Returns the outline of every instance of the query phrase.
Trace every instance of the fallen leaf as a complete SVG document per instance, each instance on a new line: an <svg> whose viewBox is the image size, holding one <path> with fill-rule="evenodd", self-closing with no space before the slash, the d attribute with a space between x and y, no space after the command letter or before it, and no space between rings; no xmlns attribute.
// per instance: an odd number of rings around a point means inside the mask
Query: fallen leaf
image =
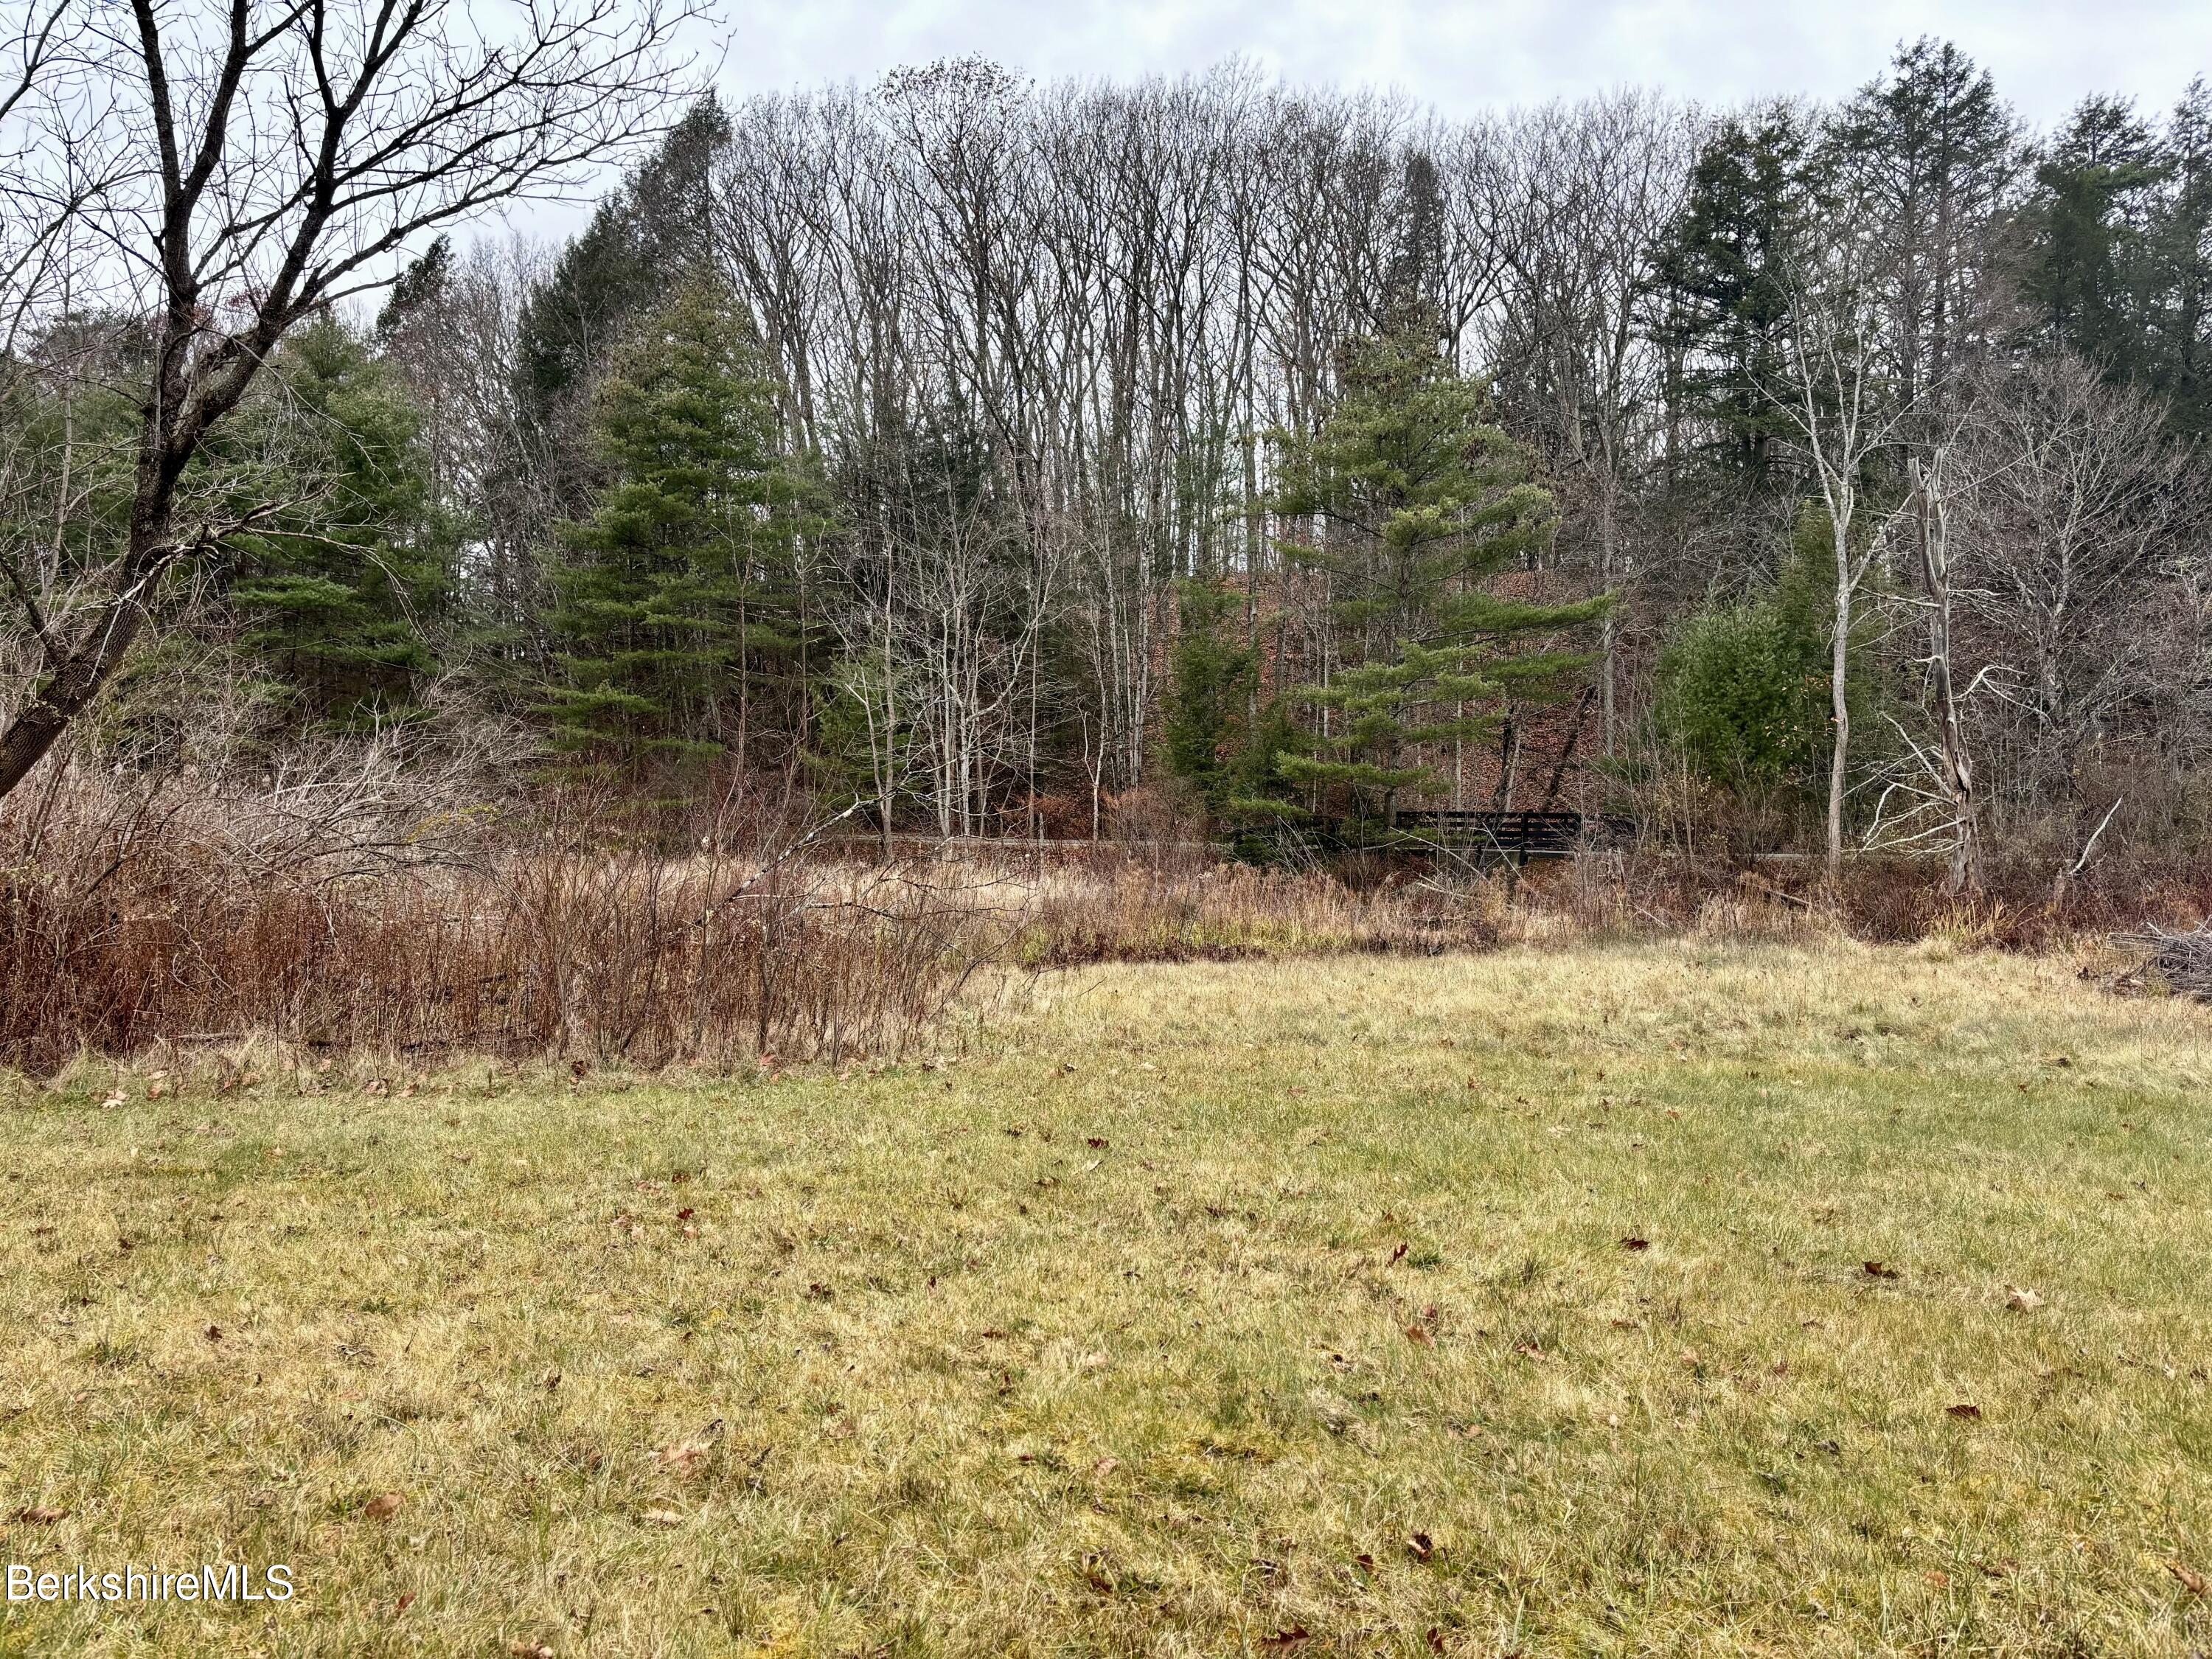
<svg viewBox="0 0 2212 1659"><path fill-rule="evenodd" d="M1393 1265L1406 1256L1408 1251L1408 1244L1401 1241L1395 1247L1389 1259L1389 1263Z"/></svg>
<svg viewBox="0 0 2212 1659"><path fill-rule="evenodd" d="M1100 1457L1093 1466L1091 1472L1094 1479L1103 1480L1111 1475L1120 1466L1120 1461L1111 1455Z"/></svg>
<svg viewBox="0 0 2212 1659"><path fill-rule="evenodd" d="M1086 1138L1086 1146L1092 1150L1104 1150L1109 1146L1109 1142L1106 1138L1094 1136Z"/></svg>
<svg viewBox="0 0 2212 1659"><path fill-rule="evenodd" d="M16 1512L16 1518L24 1522L34 1524L52 1524L67 1518L70 1511L66 1508L38 1506L21 1509Z"/></svg>
<svg viewBox="0 0 2212 1659"><path fill-rule="evenodd" d="M1354 1558L1356 1565L1364 1571L1371 1573L1375 1569L1375 1561L1371 1553L1362 1552Z"/></svg>
<svg viewBox="0 0 2212 1659"><path fill-rule="evenodd" d="M699 1462L711 1454L711 1446L697 1440L674 1443L652 1455L663 1468L672 1472L680 1479L688 1478L696 1472Z"/></svg>
<svg viewBox="0 0 2212 1659"><path fill-rule="evenodd" d="M1310 1633L1302 1624L1277 1630L1273 1634L1261 1638L1260 1645L1264 1649L1285 1649L1303 1644L1310 1639Z"/></svg>
<svg viewBox="0 0 2212 1659"><path fill-rule="evenodd" d="M1621 1249L1632 1252L1640 1252L1649 1249L1649 1241L1644 1237L1632 1235L1622 1237L1619 1242Z"/></svg>
<svg viewBox="0 0 2212 1659"><path fill-rule="evenodd" d="M663 1509L652 1509L645 1511L641 1518L647 1523L659 1526L672 1527L681 1525L684 1517L677 1512Z"/></svg>
<svg viewBox="0 0 2212 1659"><path fill-rule="evenodd" d="M113 1109L127 1103L127 1096L119 1091L112 1092L100 1103L103 1109Z"/></svg>
<svg viewBox="0 0 2212 1659"><path fill-rule="evenodd" d="M364 1518L380 1521L388 1520L401 1507L403 1500L399 1493L387 1492L371 1500L362 1506L361 1513Z"/></svg>
<svg viewBox="0 0 2212 1659"><path fill-rule="evenodd" d="M1863 1269L1867 1276L1886 1279L1894 1279L1900 1277L1900 1271L1887 1266L1881 1261L1869 1259L1863 1263Z"/></svg>
<svg viewBox="0 0 2212 1659"><path fill-rule="evenodd" d="M1425 1643L1433 1653L1441 1654L1446 1652L1446 1646L1440 1627L1432 1626L1425 1632Z"/></svg>
<svg viewBox="0 0 2212 1659"><path fill-rule="evenodd" d="M1978 1405L1966 1402L1952 1404L1946 1408L1948 1416L1964 1420L1979 1419L1983 1414Z"/></svg>
<svg viewBox="0 0 2212 1659"><path fill-rule="evenodd" d="M209 1341L218 1341L222 1339L222 1334L221 1328L215 1324L210 1324L205 1328L204 1335Z"/></svg>
<svg viewBox="0 0 2212 1659"><path fill-rule="evenodd" d="M2191 1595L2203 1596L2212 1593L2212 1580L2208 1580L2206 1576L2175 1560L2169 1560L2165 1564L2168 1571Z"/></svg>
<svg viewBox="0 0 2212 1659"><path fill-rule="evenodd" d="M1425 1533L1416 1532L1410 1534L1406 1540L1407 1552L1415 1561L1426 1562L1432 1559L1435 1553L1435 1546L1431 1537Z"/></svg>
<svg viewBox="0 0 2212 1659"><path fill-rule="evenodd" d="M2014 1311L2032 1312L2044 1305L2044 1299L2033 1290L2018 1286L2007 1286L2007 1305Z"/></svg>
<svg viewBox="0 0 2212 1659"><path fill-rule="evenodd" d="M1931 1587L1938 1589L1947 1588L1950 1583L1949 1576L1940 1570L1930 1570L1923 1573L1923 1579Z"/></svg>
<svg viewBox="0 0 2212 1659"><path fill-rule="evenodd" d="M685 1206L679 1209L677 1213L677 1219L680 1222L687 1222L691 1219L695 1212L695 1209L690 1206Z"/></svg>
<svg viewBox="0 0 2212 1659"><path fill-rule="evenodd" d="M555 1659L554 1650L549 1646L520 1639L510 1642L507 1651L517 1659Z"/></svg>

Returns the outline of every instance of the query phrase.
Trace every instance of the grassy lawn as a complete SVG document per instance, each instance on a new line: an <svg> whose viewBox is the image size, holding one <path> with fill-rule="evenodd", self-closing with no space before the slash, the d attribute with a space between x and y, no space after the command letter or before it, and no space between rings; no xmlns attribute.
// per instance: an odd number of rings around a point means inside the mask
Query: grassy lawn
<svg viewBox="0 0 2212 1659"><path fill-rule="evenodd" d="M149 1079L84 1067L65 1090L9 1089L0 1231L8 1340L0 1355L0 1558L38 1568L289 1563L300 1590L289 1604L15 1607L0 1614L0 1653L665 1656L741 1653L2187 1654L2212 1642L2212 1016L2177 1002L2113 1000L2055 960L1686 943L1453 957L1135 969L1057 975L953 1064L678 1083L459 1070L372 1094L362 1073L147 1097Z"/></svg>

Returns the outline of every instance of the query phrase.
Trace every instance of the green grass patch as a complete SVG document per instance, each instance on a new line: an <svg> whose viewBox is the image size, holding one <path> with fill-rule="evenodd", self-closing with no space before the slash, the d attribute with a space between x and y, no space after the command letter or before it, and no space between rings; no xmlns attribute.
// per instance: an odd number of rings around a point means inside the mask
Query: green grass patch
<svg viewBox="0 0 2212 1659"><path fill-rule="evenodd" d="M0 1653L386 1654L2184 1654L2212 1642L2212 1054L2199 1009L2106 997L2061 961L1690 943L1458 957L1099 969L1046 977L1030 1006L943 1061L831 1075L618 1082L458 1070L372 1095L348 1073L147 1098L146 1079L81 1069L66 1090L9 1092L0 1235L9 1340L0 1358L0 1555L42 1571L285 1562L300 1589L287 1605L19 1606L0 1613Z"/></svg>

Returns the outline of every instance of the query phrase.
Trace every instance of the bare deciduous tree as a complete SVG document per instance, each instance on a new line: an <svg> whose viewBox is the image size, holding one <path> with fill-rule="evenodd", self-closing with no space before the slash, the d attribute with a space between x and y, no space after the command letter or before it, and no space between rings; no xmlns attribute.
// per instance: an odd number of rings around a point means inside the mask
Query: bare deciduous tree
<svg viewBox="0 0 2212 1659"><path fill-rule="evenodd" d="M2051 357L1984 373L1962 439L1956 520L1960 604L1997 704L1985 744L2001 757L2015 799L2072 798L2086 750L2118 732L2129 710L2155 707L2162 639L2170 623L2194 621L2186 605L2160 605L2202 520L2201 489L2185 447L2166 436L2162 408L2144 395L2108 385L2094 367L2074 357Z"/></svg>
<svg viewBox="0 0 2212 1659"><path fill-rule="evenodd" d="M146 623L166 575L283 505L179 505L186 469L240 403L283 336L303 319L385 278L394 255L418 234L520 194L556 186L658 131L687 79L674 37L695 9L688 0L550 0L507 15L447 1L134 0L129 7L79 3L6 15L11 41L68 41L68 51L24 50L22 84L4 106L5 141L25 170L13 184L7 312L33 314L51 300L57 264L70 270L79 305L94 299L149 319L150 352L126 538L72 615L49 616L21 597L39 655L39 679L0 732L0 797L15 788L102 687Z"/></svg>

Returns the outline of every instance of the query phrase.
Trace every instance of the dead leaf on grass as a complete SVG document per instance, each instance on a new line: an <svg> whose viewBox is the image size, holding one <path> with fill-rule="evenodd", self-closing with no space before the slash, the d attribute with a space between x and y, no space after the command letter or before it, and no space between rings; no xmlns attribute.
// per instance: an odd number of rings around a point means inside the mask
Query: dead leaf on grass
<svg viewBox="0 0 2212 1659"><path fill-rule="evenodd" d="M1900 1277L1900 1271L1875 1260L1868 1260L1863 1262L1863 1270L1867 1276L1884 1279L1895 1279Z"/></svg>
<svg viewBox="0 0 2212 1659"><path fill-rule="evenodd" d="M1983 1414L1979 1406L1968 1402L1960 1402L1948 1406L1946 1409L1948 1415L1963 1420L1978 1420Z"/></svg>
<svg viewBox="0 0 2212 1659"><path fill-rule="evenodd" d="M21 1509L16 1512L16 1518L21 1522L33 1524L53 1524L67 1518L70 1512L66 1507L33 1506Z"/></svg>
<svg viewBox="0 0 2212 1659"><path fill-rule="evenodd" d="M641 1518L647 1523L664 1527L673 1527L682 1525L684 1518L680 1513L664 1509L652 1509L644 1511Z"/></svg>
<svg viewBox="0 0 2212 1659"><path fill-rule="evenodd" d="M1645 1237L1632 1235L1624 1237L1618 1242L1623 1249L1632 1252L1640 1252L1649 1249L1649 1242Z"/></svg>
<svg viewBox="0 0 2212 1659"><path fill-rule="evenodd" d="M1406 1540L1406 1549L1409 1556L1417 1562L1427 1562L1432 1559L1436 1552L1436 1547L1432 1539L1424 1532L1413 1532Z"/></svg>
<svg viewBox="0 0 2212 1659"><path fill-rule="evenodd" d="M402 1497L395 1492L386 1492L369 1501L362 1507L361 1514L364 1518L379 1521L387 1520L398 1511L403 1502Z"/></svg>
<svg viewBox="0 0 2212 1659"><path fill-rule="evenodd" d="M2044 1298L2032 1289L2018 1286L2007 1286L2007 1304L2011 1310L2021 1312L2033 1312L2044 1305Z"/></svg>
<svg viewBox="0 0 2212 1659"><path fill-rule="evenodd" d="M663 1468L674 1474L680 1479L688 1478L696 1472L697 1465L711 1453L711 1445L701 1441L687 1441L674 1443L652 1455Z"/></svg>
<svg viewBox="0 0 2212 1659"><path fill-rule="evenodd" d="M2212 1580L2209 1580L2205 1575L2189 1567L2176 1560L2169 1560L2165 1564L2168 1572L2192 1595L2203 1596L2212 1593Z"/></svg>

